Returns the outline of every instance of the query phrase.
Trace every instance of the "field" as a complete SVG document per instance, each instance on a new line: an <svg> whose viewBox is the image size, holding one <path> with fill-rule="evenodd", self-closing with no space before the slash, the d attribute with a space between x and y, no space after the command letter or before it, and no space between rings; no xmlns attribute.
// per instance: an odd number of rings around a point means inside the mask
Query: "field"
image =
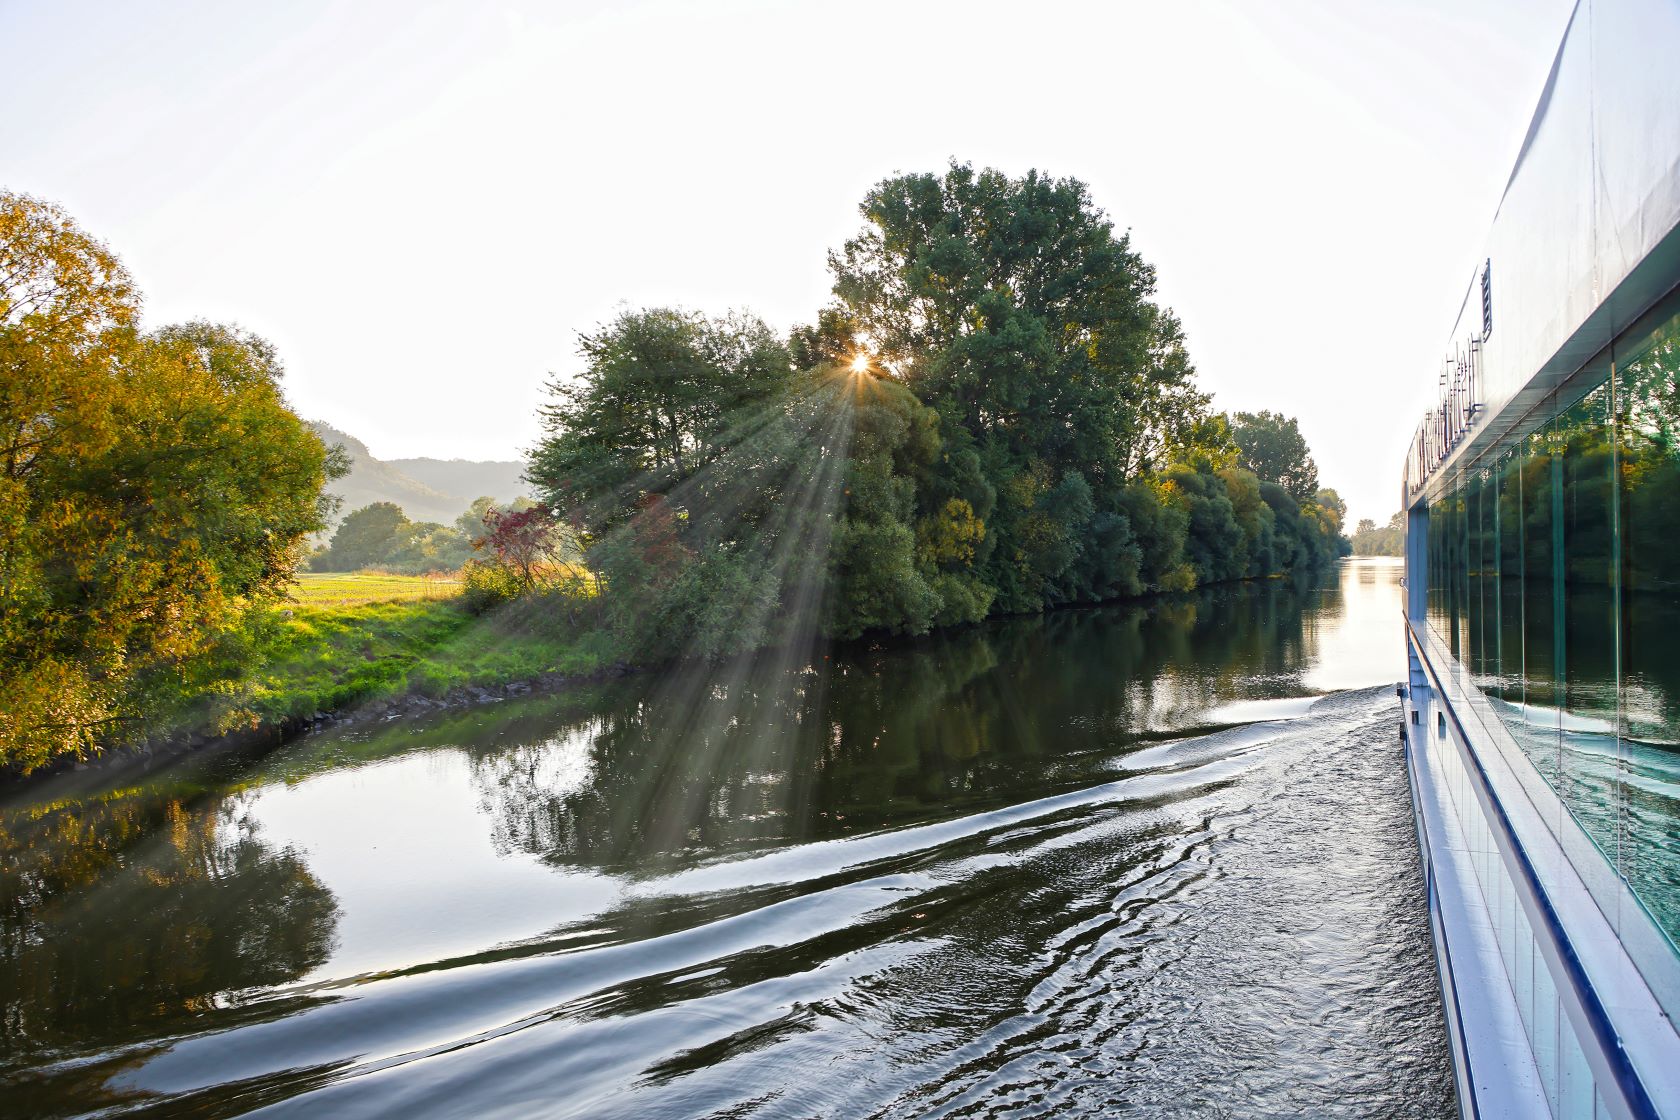
<svg viewBox="0 0 1680 1120"><path fill-rule="evenodd" d="M456 575L404 575L380 572L365 571L352 573L301 573L288 598L300 606L313 607L355 606L372 603L453 598L460 592L460 582Z"/></svg>

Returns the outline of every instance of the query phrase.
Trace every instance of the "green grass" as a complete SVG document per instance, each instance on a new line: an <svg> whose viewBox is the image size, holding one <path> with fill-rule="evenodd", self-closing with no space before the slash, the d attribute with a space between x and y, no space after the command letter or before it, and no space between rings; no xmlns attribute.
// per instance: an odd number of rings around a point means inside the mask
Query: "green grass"
<svg viewBox="0 0 1680 1120"><path fill-rule="evenodd" d="M311 607L340 607L382 602L447 599L460 594L461 582L457 576L405 575L372 571L350 573L302 573L288 595L295 604Z"/></svg>
<svg viewBox="0 0 1680 1120"><path fill-rule="evenodd" d="M251 628L251 661L256 667L237 682L199 698L189 722L207 733L278 723L322 712L344 711L378 699L413 692L437 697L458 686L496 686L554 671L576 674L593 672L612 660L606 635L586 627L575 627L539 614L541 607L517 602L489 615L473 616L455 599L411 599L336 606L298 606L270 612Z"/></svg>

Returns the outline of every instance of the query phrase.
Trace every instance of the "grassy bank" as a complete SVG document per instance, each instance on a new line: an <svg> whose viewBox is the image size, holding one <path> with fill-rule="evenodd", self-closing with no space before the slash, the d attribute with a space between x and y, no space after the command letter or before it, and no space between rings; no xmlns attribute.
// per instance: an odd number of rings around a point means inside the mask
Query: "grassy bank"
<svg viewBox="0 0 1680 1120"><path fill-rule="evenodd" d="M310 719L317 713L341 712L371 701L413 693L439 698L456 688L493 687L557 672L574 675L593 673L611 662L607 637L595 630L567 627L551 618L520 610L518 603L484 615L471 615L458 599L411 598L315 606L295 595L293 607L269 611L250 625L241 639L240 661L252 667L238 679L216 687L198 697L172 721L175 729L201 735Z"/></svg>

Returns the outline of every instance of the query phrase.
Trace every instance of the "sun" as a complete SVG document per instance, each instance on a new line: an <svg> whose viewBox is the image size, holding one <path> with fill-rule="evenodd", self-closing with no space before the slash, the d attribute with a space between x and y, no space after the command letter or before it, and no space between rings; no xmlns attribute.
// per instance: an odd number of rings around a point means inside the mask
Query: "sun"
<svg viewBox="0 0 1680 1120"><path fill-rule="evenodd" d="M860 350L853 357L850 364L850 371L855 374L861 374L869 371L870 361L869 355L865 352Z"/></svg>

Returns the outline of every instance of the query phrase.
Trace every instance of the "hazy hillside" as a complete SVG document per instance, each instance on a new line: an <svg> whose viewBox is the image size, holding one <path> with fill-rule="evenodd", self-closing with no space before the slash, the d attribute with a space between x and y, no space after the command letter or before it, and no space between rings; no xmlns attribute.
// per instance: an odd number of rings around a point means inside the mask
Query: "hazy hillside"
<svg viewBox="0 0 1680 1120"><path fill-rule="evenodd" d="M520 479L525 463L517 461L480 461L421 458L386 461L375 458L361 441L318 420L310 425L326 443L344 445L353 463L350 473L329 486L329 491L343 499L340 515L374 502L389 501L398 504L411 520L450 523L477 497L487 495L505 503L527 491Z"/></svg>
<svg viewBox="0 0 1680 1120"><path fill-rule="evenodd" d="M451 495L466 495L466 503L477 497L488 495L503 503L530 492L521 477L526 465L523 461L474 461L459 459L410 458L384 461L388 465L425 486Z"/></svg>

